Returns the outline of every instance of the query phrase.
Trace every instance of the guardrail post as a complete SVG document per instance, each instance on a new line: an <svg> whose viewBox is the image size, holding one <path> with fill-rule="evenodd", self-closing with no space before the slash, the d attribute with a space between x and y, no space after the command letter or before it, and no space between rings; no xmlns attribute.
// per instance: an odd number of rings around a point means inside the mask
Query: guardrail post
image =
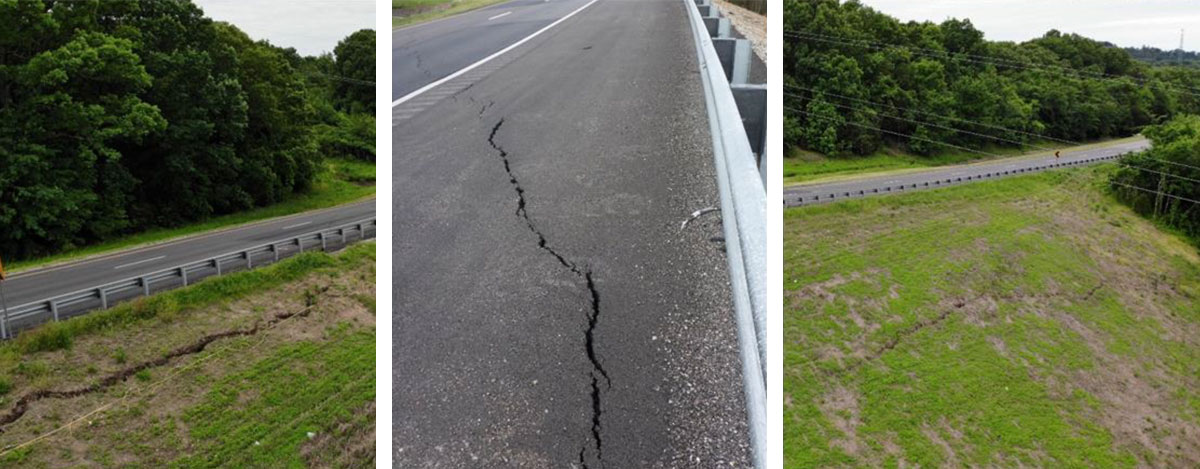
<svg viewBox="0 0 1200 469"><path fill-rule="evenodd" d="M303 253L303 244L301 238L297 237L295 240L298 247L298 249L299 253Z"/></svg>
<svg viewBox="0 0 1200 469"><path fill-rule="evenodd" d="M101 287L96 290L100 293L99 294L101 301L101 309L108 309L107 293L103 287Z"/></svg>
<svg viewBox="0 0 1200 469"><path fill-rule="evenodd" d="M338 230L342 246L346 245L346 241L345 228L339 228Z"/></svg>
<svg viewBox="0 0 1200 469"><path fill-rule="evenodd" d="M767 85L732 85L731 89L746 133L750 143L751 149L758 157L758 164L765 184L766 177L765 173L766 169L762 156L765 152L767 121Z"/></svg>
<svg viewBox="0 0 1200 469"><path fill-rule="evenodd" d="M272 254L273 252L274 262L278 262L279 260L279 253L276 244L271 244L270 247Z"/></svg>
<svg viewBox="0 0 1200 469"><path fill-rule="evenodd" d="M251 270L252 268L252 263L250 251L245 251L244 254L246 260L247 270Z"/></svg>
<svg viewBox="0 0 1200 469"><path fill-rule="evenodd" d="M213 257L212 262L216 270L216 273L218 276L222 274L221 264L220 263L220 259L218 258L214 258Z"/></svg>
<svg viewBox="0 0 1200 469"><path fill-rule="evenodd" d="M324 251L328 250L327 249L326 241L326 237L324 232L320 232L319 235L320 240L321 244L321 249Z"/></svg>
<svg viewBox="0 0 1200 469"><path fill-rule="evenodd" d="M142 277L139 279L143 288L144 296L150 296L150 285L146 277Z"/></svg>
<svg viewBox="0 0 1200 469"><path fill-rule="evenodd" d="M179 270L179 274L182 279L183 286L187 286L188 284L187 273L186 267L181 267L177 270Z"/></svg>
<svg viewBox="0 0 1200 469"><path fill-rule="evenodd" d="M54 321L59 321L59 314L57 304L54 300L49 300L48 302L52 315Z"/></svg>

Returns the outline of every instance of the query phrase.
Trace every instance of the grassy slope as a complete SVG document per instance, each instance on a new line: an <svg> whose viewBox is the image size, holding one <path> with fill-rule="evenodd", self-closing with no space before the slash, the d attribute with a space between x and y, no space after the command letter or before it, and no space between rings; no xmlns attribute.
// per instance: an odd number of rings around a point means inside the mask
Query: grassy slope
<svg viewBox="0 0 1200 469"><path fill-rule="evenodd" d="M402 17L393 17L392 22L393 28L427 22L503 2L509 0L393 0L393 9L408 8L428 8L428 10Z"/></svg>
<svg viewBox="0 0 1200 469"><path fill-rule="evenodd" d="M1186 241L1162 231L1103 194L1099 186L1110 165L1073 172L1054 172L939 190L786 210L784 223L785 459L788 467L887 465L1014 467L1129 467L1137 465L1196 467L1200 460L1200 257Z"/></svg>
<svg viewBox="0 0 1200 469"><path fill-rule="evenodd" d="M885 149L871 155L860 157L830 158L793 147L789 156L784 159L784 185L804 183L827 182L850 177L865 177L914 171L933 167L983 161L994 159L976 153L964 152L948 152L930 156L921 156L904 153L894 149ZM1063 145L1052 141L1036 143L1041 147L1061 149L1067 151L1095 148L1128 142L1141 137L1134 137L1110 140L1074 147ZM1009 147L984 148L984 151L1005 157L1030 156L1045 156L1053 153L1036 149L1026 153L1017 148Z"/></svg>
<svg viewBox="0 0 1200 469"><path fill-rule="evenodd" d="M306 462L335 460L362 467L373 467L373 445L374 355L374 243L359 243L338 254L307 253L265 268L202 281L196 285L26 333L14 342L0 344L0 375L7 386L0 400L0 412L7 412L17 398L34 389L60 389L81 387L124 367L154 358L210 333L249 326L282 311L299 311L320 287L329 289L315 298L317 306L309 316L290 319L256 335L218 340L201 352L143 372L103 392L70 399L54 399L33 403L26 415L0 432L0 447L9 448L60 427L85 414L86 418L44 440L0 454L0 466L43 467L79 466L210 467L218 463L239 466L303 467Z"/></svg>
<svg viewBox="0 0 1200 469"><path fill-rule="evenodd" d="M331 207L364 199L375 194L374 179L375 168L373 164L350 160L333 159L326 162L327 169L320 174L311 191L275 205L223 216L181 227L154 229L102 243L79 248L45 257L7 263L4 267L11 273L47 265L130 248L135 246L166 241L176 238L291 214Z"/></svg>

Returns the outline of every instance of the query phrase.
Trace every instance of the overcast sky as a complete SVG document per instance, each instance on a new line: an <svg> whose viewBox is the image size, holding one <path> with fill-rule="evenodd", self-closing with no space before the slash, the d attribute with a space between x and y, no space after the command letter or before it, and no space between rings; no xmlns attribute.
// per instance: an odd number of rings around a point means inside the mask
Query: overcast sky
<svg viewBox="0 0 1200 469"><path fill-rule="evenodd" d="M303 55L315 55L332 50L341 39L358 30L375 28L375 0L194 0L204 11L207 16L216 20L232 23L255 39L267 39L274 45L294 48Z"/></svg>
<svg viewBox="0 0 1200 469"><path fill-rule="evenodd" d="M1123 47L1136 47L1147 45L1166 50L1178 49L1180 29L1186 29L1184 48L1190 51L1200 51L1200 1L1190 0L859 0L864 4L903 21L913 20L938 22L950 18L967 18L991 40L1022 41L1042 36L1049 29L1057 29L1065 33L1076 33L1093 39L1111 42Z"/></svg>

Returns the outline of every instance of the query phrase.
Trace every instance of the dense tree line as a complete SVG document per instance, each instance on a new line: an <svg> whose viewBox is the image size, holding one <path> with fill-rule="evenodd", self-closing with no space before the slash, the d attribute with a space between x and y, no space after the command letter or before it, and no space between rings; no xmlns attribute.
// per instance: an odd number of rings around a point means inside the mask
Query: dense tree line
<svg viewBox="0 0 1200 469"><path fill-rule="evenodd" d="M0 0L0 171L0 250L8 257L26 257L49 253L151 227L170 226L274 203L311 187L325 150L374 159L373 85L368 93L339 86L333 78L344 74L374 80L374 32L360 32L343 41L347 56L308 57L252 39L232 25L212 21L187 0ZM370 50L360 45L370 36Z"/></svg>
<svg viewBox="0 0 1200 469"><path fill-rule="evenodd" d="M1142 133L1154 143L1149 150L1127 156L1120 161L1118 171L1110 177L1110 186L1121 200L1140 213L1177 228L1193 239L1200 241L1200 167L1200 117L1191 115L1177 117L1164 124L1147 127Z"/></svg>
<svg viewBox="0 0 1200 469"><path fill-rule="evenodd" d="M1039 38L1021 43L988 41L968 20L904 23L852 0L786 0L784 9L785 143L832 156L867 155L886 145L900 146L918 155L947 151L947 144L974 149L992 146L1018 146L1046 139L1081 141L1132 135L1148 125L1162 122L1176 114L1200 112L1200 70L1183 67L1153 67L1134 59L1126 50L1080 36L1051 31Z"/></svg>
<svg viewBox="0 0 1200 469"><path fill-rule="evenodd" d="M1124 49L1135 59L1153 65L1176 65L1196 68L1200 68L1200 53L1196 52L1176 50L1167 51L1152 47L1144 46L1139 48L1128 48Z"/></svg>

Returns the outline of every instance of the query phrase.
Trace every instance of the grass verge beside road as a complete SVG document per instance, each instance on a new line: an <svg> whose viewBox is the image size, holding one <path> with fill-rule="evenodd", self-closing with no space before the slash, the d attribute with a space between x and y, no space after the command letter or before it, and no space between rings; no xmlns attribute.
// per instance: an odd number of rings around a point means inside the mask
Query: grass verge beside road
<svg viewBox="0 0 1200 469"><path fill-rule="evenodd" d="M1110 164L933 190L785 210L784 222L784 449L786 467L872 466L971 467L1194 467L1200 464L1200 314L1200 255L1183 237L1163 231L1114 201L1102 190Z"/></svg>
<svg viewBox="0 0 1200 469"><path fill-rule="evenodd" d="M156 359L213 333L251 327L284 312L309 311L278 322L251 335L222 338L198 351L146 369L110 387L76 397L47 399L30 404L27 412L0 432L0 463L28 467L122 466L162 467L257 466L299 467L318 465L374 467L374 243L360 243L336 254L307 253L264 268L205 280L189 287L91 314L24 334L15 341L0 345L0 413L8 414L18 398L39 389L79 389L129 367Z"/></svg>
<svg viewBox="0 0 1200 469"><path fill-rule="evenodd" d="M318 177L310 191L278 204L213 218L209 220L179 227L154 229L98 244L82 247L53 255L39 258L5 263L6 269L11 273L84 258L139 246L161 242L214 230L228 228L248 223L346 204L374 196L375 165L360 161L340 159L326 160L326 168Z"/></svg>
<svg viewBox="0 0 1200 469"><path fill-rule="evenodd" d="M930 156L921 156L905 153L892 148L885 149L872 155L861 157L831 158L794 148L784 162L784 185L820 183L863 177L872 177L916 171L934 167L987 161L996 159L970 152L948 152ZM1103 141L1081 146L1067 146L1054 142L1041 142L1035 144L1042 147L1061 149L1063 151L1076 151L1099 148L1130 142L1143 137L1136 136L1127 138ZM996 147L981 150L1005 157L1045 157L1054 153L1041 150L1027 152L1011 147Z"/></svg>
<svg viewBox="0 0 1200 469"><path fill-rule="evenodd" d="M393 11L401 11L403 16L393 16L392 23L394 28L427 22L503 2L510 0L393 0Z"/></svg>

